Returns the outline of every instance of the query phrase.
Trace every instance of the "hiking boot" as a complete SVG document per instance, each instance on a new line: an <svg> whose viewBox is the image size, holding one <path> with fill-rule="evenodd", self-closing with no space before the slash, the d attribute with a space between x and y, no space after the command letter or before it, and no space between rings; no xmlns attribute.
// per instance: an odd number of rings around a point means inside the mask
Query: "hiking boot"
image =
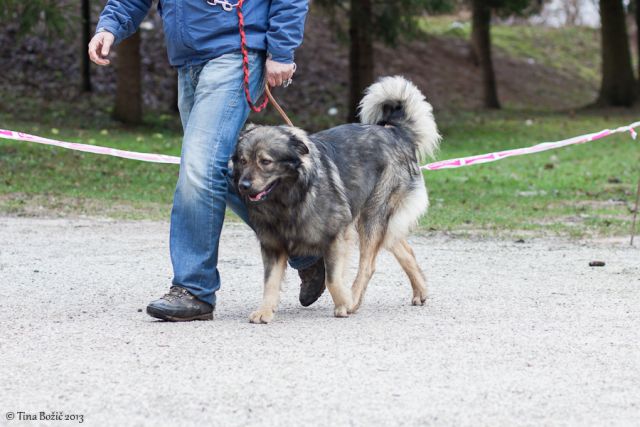
<svg viewBox="0 0 640 427"><path fill-rule="evenodd" d="M298 273L301 280L301 285L299 299L302 306L306 307L312 304L321 296L325 289L325 267L323 258L320 258L319 260L308 268L299 270Z"/></svg>
<svg viewBox="0 0 640 427"><path fill-rule="evenodd" d="M147 306L147 314L155 318L167 321L213 320L213 311L215 307L194 297L188 290L179 286L172 286L169 292L159 299L152 302Z"/></svg>

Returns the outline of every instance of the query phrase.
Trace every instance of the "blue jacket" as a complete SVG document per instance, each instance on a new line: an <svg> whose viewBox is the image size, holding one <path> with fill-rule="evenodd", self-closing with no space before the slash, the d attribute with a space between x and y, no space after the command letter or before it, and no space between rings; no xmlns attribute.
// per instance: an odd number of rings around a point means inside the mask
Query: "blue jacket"
<svg viewBox="0 0 640 427"><path fill-rule="evenodd" d="M170 65L177 66L201 63L226 53L240 50L240 39L236 7L226 12L220 4L212 6L205 0L159 0L158 10L162 18ZM245 20L245 28L248 49L267 50L275 62L290 63L294 61L294 51L302 42L305 18L308 11L308 0L245 0L242 9ZM114 34L117 43L134 34L151 7L153 0L108 0L98 22L98 31L105 30ZM238 0L226 0L235 5Z"/></svg>

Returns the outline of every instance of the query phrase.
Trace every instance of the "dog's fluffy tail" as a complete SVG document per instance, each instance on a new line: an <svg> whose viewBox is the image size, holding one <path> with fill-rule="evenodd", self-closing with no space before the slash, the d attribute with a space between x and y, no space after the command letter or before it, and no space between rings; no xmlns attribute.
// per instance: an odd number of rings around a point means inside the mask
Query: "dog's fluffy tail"
<svg viewBox="0 0 640 427"><path fill-rule="evenodd" d="M432 107L426 100L424 96L414 84L401 76L383 78L369 87L359 105L359 114L362 124L391 125L406 129L412 134L418 158L423 159L427 157L433 157L438 148L441 137L438 132L432 111Z"/></svg>

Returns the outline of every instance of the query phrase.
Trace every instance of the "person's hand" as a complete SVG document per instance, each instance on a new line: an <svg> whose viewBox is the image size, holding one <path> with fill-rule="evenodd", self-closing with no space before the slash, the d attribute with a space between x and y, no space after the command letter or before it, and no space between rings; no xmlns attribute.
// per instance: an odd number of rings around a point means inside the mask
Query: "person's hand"
<svg viewBox="0 0 640 427"><path fill-rule="evenodd" d="M292 78L295 71L295 64L286 64L277 62L267 58L266 63L266 72L268 85L272 87L276 87L280 86L287 81Z"/></svg>
<svg viewBox="0 0 640 427"><path fill-rule="evenodd" d="M107 31L101 31L94 35L88 46L88 53L91 60L95 63L102 66L109 65L111 60L107 59L116 36Z"/></svg>

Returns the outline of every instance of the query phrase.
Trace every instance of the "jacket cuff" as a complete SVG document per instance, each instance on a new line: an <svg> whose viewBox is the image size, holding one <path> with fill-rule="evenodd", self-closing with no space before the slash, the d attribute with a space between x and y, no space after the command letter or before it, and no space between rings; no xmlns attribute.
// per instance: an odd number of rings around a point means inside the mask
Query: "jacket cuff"
<svg viewBox="0 0 640 427"><path fill-rule="evenodd" d="M268 55L270 59L276 62L286 64L290 64L294 62L294 51L277 51L269 50Z"/></svg>
<svg viewBox="0 0 640 427"><path fill-rule="evenodd" d="M114 35L114 45L119 44L123 38L121 32L118 25L111 22L105 21L106 22L99 21L96 29L95 34L102 32L108 32Z"/></svg>

